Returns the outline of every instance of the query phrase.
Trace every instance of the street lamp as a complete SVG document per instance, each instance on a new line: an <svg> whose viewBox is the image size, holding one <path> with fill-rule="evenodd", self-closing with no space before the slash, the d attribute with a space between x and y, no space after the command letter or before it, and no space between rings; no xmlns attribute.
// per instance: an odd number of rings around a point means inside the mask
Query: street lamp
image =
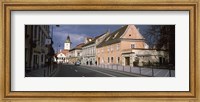
<svg viewBox="0 0 200 102"><path fill-rule="evenodd" d="M52 69L53 71L52 66L54 69L54 65L52 65L53 63L52 64L53 57L55 53L55 51L52 46L53 44L53 32L54 28L53 30L54 26L53 24L51 27L52 31L51 29L51 37L46 40L46 42L48 50L47 57L48 55L48 68L47 66L48 70L47 68L48 72L48 77L51 73L52 75ZM59 27L59 25L56 25L56 27ZM50 35L50 34L49 33L49 35Z"/></svg>
<svg viewBox="0 0 200 102"><path fill-rule="evenodd" d="M51 36L53 40L53 32L54 28L53 30L54 26L53 24L52 27L52 35ZM60 25L56 25L56 27L60 27Z"/></svg>

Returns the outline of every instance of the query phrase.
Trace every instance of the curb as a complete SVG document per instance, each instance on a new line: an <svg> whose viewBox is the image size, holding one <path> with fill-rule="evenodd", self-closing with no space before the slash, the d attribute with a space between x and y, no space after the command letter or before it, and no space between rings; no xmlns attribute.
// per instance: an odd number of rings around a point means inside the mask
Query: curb
<svg viewBox="0 0 200 102"><path fill-rule="evenodd" d="M146 75L142 75L135 73L125 72L123 71L110 69L98 67L92 66L87 66L83 65L83 67L89 67L94 69L94 67L97 69L103 69L116 72L126 75L133 76L133 74L137 76L138 77L153 77L151 76Z"/></svg>

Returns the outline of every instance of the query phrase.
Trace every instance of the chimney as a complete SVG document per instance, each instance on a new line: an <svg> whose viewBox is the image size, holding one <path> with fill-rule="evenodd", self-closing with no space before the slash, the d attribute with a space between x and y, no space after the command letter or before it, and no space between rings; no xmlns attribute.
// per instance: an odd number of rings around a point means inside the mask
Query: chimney
<svg viewBox="0 0 200 102"><path fill-rule="evenodd" d="M86 36L84 43L86 44L88 41Z"/></svg>

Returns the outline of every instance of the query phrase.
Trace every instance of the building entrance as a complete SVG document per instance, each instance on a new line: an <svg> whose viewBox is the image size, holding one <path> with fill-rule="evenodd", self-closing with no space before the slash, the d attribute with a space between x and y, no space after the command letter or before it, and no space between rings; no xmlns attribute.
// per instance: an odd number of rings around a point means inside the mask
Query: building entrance
<svg viewBox="0 0 200 102"><path fill-rule="evenodd" d="M125 65L130 65L130 57L125 57Z"/></svg>

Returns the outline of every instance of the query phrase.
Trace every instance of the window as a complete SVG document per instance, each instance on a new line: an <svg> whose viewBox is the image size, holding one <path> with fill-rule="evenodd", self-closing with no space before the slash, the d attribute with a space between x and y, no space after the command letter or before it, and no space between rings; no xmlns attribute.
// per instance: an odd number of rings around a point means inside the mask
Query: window
<svg viewBox="0 0 200 102"><path fill-rule="evenodd" d="M108 58L108 64L109 62L109 56Z"/></svg>
<svg viewBox="0 0 200 102"><path fill-rule="evenodd" d="M135 44L131 44L131 47L132 49L135 48Z"/></svg>
<svg viewBox="0 0 200 102"><path fill-rule="evenodd" d="M41 55L41 62L43 62L43 55Z"/></svg>
<svg viewBox="0 0 200 102"><path fill-rule="evenodd" d="M128 35L131 36L131 34Z"/></svg>
<svg viewBox="0 0 200 102"><path fill-rule="evenodd" d="M110 37L109 37L105 40L108 41Z"/></svg>
<svg viewBox="0 0 200 102"><path fill-rule="evenodd" d="M117 37L115 36L117 36L119 32L118 32L114 35L113 39Z"/></svg>
<svg viewBox="0 0 200 102"><path fill-rule="evenodd" d="M117 60L119 61L117 61L119 65L120 59L120 58L119 56Z"/></svg>
<svg viewBox="0 0 200 102"><path fill-rule="evenodd" d="M91 55L93 55L93 48L91 48Z"/></svg>
<svg viewBox="0 0 200 102"><path fill-rule="evenodd" d="M111 63L113 63L113 57L111 57Z"/></svg>

